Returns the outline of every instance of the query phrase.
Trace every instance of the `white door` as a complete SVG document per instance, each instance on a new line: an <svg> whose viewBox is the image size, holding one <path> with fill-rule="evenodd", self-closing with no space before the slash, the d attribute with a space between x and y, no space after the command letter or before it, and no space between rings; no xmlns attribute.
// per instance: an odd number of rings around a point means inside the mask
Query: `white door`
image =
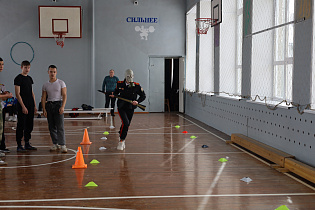
<svg viewBox="0 0 315 210"><path fill-rule="evenodd" d="M164 94L165 84L164 86L165 80L164 75L165 73L164 58L156 58L150 57L149 60L149 90L150 88L148 101L149 103L149 112L164 112L164 102L165 92Z"/></svg>
<svg viewBox="0 0 315 210"><path fill-rule="evenodd" d="M185 80L185 58L179 58L179 112L183 113L184 111L184 96Z"/></svg>

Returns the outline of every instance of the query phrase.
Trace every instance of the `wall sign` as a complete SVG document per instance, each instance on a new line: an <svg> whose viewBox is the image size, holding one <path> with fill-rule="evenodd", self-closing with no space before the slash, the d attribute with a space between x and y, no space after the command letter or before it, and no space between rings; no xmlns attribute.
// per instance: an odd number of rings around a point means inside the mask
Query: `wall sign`
<svg viewBox="0 0 315 210"><path fill-rule="evenodd" d="M127 17L126 20L129 23L135 22L136 23L158 23L158 18L154 17Z"/></svg>
<svg viewBox="0 0 315 210"><path fill-rule="evenodd" d="M136 26L135 29L135 31L140 32L140 35L141 39L146 40L148 40L148 38L147 38L149 34L149 33L153 33L155 30L156 29L152 26L148 27L150 28L146 28L143 26L139 27L141 26Z"/></svg>
<svg viewBox="0 0 315 210"><path fill-rule="evenodd" d="M142 23L140 24L146 23L155 24L153 23L158 23L159 19L160 18L154 17L127 17L126 20L127 23L138 23L136 24ZM148 37L149 33L153 33L155 31L155 27L151 25L152 26L147 27L143 25L139 26L135 26L135 31L141 33L139 34L142 40L148 40Z"/></svg>

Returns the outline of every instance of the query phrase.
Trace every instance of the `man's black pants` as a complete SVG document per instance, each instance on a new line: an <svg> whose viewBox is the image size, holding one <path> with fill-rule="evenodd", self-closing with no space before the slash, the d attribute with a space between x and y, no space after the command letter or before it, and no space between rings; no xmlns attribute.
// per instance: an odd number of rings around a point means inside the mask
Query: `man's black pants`
<svg viewBox="0 0 315 210"><path fill-rule="evenodd" d="M134 109L125 109L123 108L119 109L118 107L118 112L122 122L120 129L119 135L120 133L120 139L124 141L127 135L130 124L134 113Z"/></svg>
<svg viewBox="0 0 315 210"><path fill-rule="evenodd" d="M22 110L21 106L18 106L17 123L16 133L16 137L17 145L20 146L21 146L21 141L24 135L24 139L25 143L29 143L29 141L31 138L31 133L33 129L34 117L34 108L27 107L28 109L28 114L24 114L22 111Z"/></svg>

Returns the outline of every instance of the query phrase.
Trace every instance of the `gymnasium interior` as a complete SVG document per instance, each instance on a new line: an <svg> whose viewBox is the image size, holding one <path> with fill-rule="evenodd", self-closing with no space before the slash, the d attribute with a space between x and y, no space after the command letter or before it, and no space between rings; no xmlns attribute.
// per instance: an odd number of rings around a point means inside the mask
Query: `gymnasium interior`
<svg viewBox="0 0 315 210"><path fill-rule="evenodd" d="M14 78L21 73L21 61L28 60L31 64L30 75L34 81L33 88L37 107L41 99L42 86L49 78L47 72L49 65L57 65L57 77L65 82L67 87L67 98L65 118L65 130L68 153L48 150L52 146L46 118L35 113L31 142L38 150L19 154L16 150L16 121L5 121L6 146L11 151L0 158L8 164L0 167L0 209L209 209L213 210L238 209L278 210L315 209L315 41L314 0L308 0L39 0L0 0L0 56L4 62L4 68L0 75L0 82L14 95ZM126 148L122 151L117 150L121 121L116 104L114 117L104 108L105 98L100 91L104 79L112 68L116 76L123 82L127 68L134 71L134 81L140 84L146 94L146 99L140 103L146 106L145 110L136 109L126 139ZM93 107L90 111L77 111L78 116L71 116L73 107L81 109L83 104ZM80 160L84 168L74 168Z"/></svg>

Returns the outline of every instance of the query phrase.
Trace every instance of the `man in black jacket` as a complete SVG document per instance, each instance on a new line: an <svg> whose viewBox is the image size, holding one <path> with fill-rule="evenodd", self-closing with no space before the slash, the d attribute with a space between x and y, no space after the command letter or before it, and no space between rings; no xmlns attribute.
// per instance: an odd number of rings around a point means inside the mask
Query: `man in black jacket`
<svg viewBox="0 0 315 210"><path fill-rule="evenodd" d="M131 103L130 103L120 99L118 99L117 104L118 112L122 122L119 133L120 135L120 140L117 147L117 150L124 150L125 146L125 139L127 135L130 124L134 113L134 109L137 108L137 104L140 103L145 100L146 96L144 91L142 87L141 87L139 83L133 82L134 75L132 70L128 69L125 73L125 77L124 81L118 81L117 84L114 94L110 96L113 97L118 96L122 98L131 100L133 102ZM139 94L139 98L137 100L137 98Z"/></svg>

